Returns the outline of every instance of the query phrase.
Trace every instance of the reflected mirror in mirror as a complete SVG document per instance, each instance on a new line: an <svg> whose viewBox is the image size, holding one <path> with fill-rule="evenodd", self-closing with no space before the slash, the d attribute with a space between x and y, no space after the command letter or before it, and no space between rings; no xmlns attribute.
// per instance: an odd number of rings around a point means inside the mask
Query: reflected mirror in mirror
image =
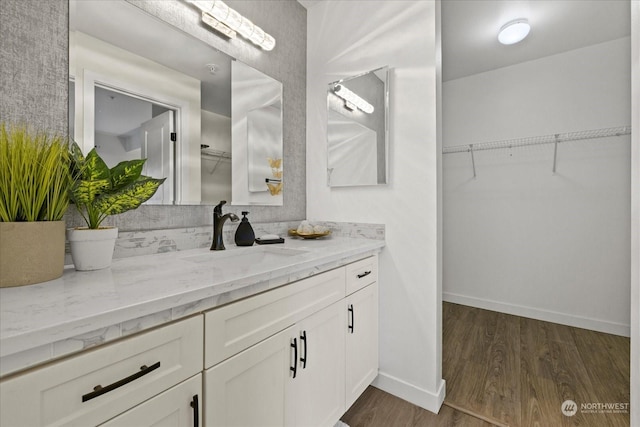
<svg viewBox="0 0 640 427"><path fill-rule="evenodd" d="M327 97L328 115L327 133L328 159L327 182L331 187L387 184L388 177L388 163L387 159L388 143L388 67L383 67L354 77L348 78L329 84Z"/></svg>
<svg viewBox="0 0 640 427"><path fill-rule="evenodd" d="M164 194L148 202L167 204L216 204L221 200L231 200L231 204L282 205L282 196L233 198L232 184L237 178L245 193L252 194L249 185L252 168L248 163L251 144L259 138L248 138L248 122L254 130L274 127L272 115L258 113L234 119L232 112L232 65L239 62L201 41L154 17L124 0L70 0L70 89L70 134L87 153L94 146L103 151L107 145L101 142L107 137L120 141L132 137L131 132L139 133L140 149L132 142L110 147L107 155L111 161L123 160L135 155L147 158L148 174L166 177ZM134 114L128 114L126 109L103 107L100 102L113 103L118 100L130 99L151 111L151 116L134 125L130 124ZM282 85L249 66L241 64L279 87L279 100L270 104L274 109L280 108L279 134L280 152L282 158ZM244 123L244 136L232 131L234 123ZM139 125L148 121L162 121L150 129L141 129ZM238 145L244 157L232 159ZM267 183L263 182L261 194L269 193ZM105 130L104 123L116 124L113 129ZM266 117L269 123L261 124L260 119ZM180 7L190 8L189 3L181 3ZM261 156L262 147L254 155Z"/></svg>
<svg viewBox="0 0 640 427"><path fill-rule="evenodd" d="M282 204L282 180L283 176L282 165L283 150L282 137L282 84L245 64L236 61L232 65L232 137L233 141L232 154L232 199L236 203L248 205Z"/></svg>

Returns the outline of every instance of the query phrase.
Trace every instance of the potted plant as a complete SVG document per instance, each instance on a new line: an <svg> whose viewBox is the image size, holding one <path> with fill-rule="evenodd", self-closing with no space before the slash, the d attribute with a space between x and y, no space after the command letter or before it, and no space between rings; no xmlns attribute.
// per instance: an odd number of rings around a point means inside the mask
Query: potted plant
<svg viewBox="0 0 640 427"><path fill-rule="evenodd" d="M69 170L70 156L67 139L59 136L50 136L43 132L35 132L22 125L8 125L3 122L0 127L0 287L20 286L52 280L58 278L63 274L64 264L64 237L65 223L62 219L69 203L69 191L71 183Z"/></svg>
<svg viewBox="0 0 640 427"><path fill-rule="evenodd" d="M110 169L94 148L85 157L76 143L71 146L71 174L74 180L71 190L71 199L86 222L87 226L67 229L67 238L70 242L72 259L76 270L95 270L110 267L118 231L117 227L102 227L101 224L108 216L122 213L136 208L153 196L160 185L164 182L165 178L157 179L141 175L146 159L123 161Z"/></svg>

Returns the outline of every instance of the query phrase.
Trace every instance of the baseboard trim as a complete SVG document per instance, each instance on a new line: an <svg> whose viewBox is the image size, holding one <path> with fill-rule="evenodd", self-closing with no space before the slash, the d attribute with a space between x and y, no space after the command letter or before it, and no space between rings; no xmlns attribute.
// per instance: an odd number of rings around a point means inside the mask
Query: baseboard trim
<svg viewBox="0 0 640 427"><path fill-rule="evenodd" d="M372 384L375 387L418 406L434 413L438 413L443 403L446 392L446 382L442 379L439 384L438 390L434 393L416 386L400 379L380 371L377 377Z"/></svg>
<svg viewBox="0 0 640 427"><path fill-rule="evenodd" d="M626 337L630 337L630 325L628 325L600 320L531 307L501 302L451 293L443 292L442 295L444 301L515 315L545 321L612 334Z"/></svg>

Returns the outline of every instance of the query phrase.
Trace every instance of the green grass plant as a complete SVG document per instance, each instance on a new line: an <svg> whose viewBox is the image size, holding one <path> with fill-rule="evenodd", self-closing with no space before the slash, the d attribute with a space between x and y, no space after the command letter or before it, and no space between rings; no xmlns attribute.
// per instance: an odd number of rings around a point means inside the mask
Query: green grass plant
<svg viewBox="0 0 640 427"><path fill-rule="evenodd" d="M22 125L7 125L3 122L0 126L0 222L60 221L68 207L71 184L70 161L71 157L67 139L59 136L50 136L43 132L35 132Z"/></svg>

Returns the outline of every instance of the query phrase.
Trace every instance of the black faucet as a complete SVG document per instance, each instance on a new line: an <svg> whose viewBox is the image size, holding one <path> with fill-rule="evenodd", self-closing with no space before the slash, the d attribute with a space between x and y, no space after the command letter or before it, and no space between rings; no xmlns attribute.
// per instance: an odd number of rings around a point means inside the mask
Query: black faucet
<svg viewBox="0 0 640 427"><path fill-rule="evenodd" d="M222 216L222 206L227 203L224 200L219 202L215 207L213 211L213 241L210 250L225 250L223 239L223 234L222 232L225 221L229 219L233 222L240 220L235 213L228 213Z"/></svg>

